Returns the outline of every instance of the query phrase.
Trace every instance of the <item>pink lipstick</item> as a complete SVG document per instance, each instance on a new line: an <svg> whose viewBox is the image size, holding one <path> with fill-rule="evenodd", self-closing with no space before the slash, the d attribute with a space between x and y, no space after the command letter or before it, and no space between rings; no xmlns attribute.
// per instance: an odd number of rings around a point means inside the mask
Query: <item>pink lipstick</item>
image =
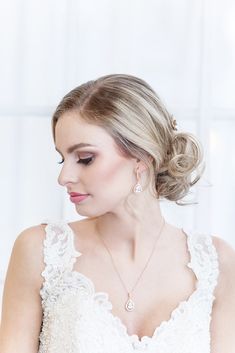
<svg viewBox="0 0 235 353"><path fill-rule="evenodd" d="M90 194L81 194L72 192L71 194L70 192L70 201L74 203L79 203L86 199L89 195Z"/></svg>

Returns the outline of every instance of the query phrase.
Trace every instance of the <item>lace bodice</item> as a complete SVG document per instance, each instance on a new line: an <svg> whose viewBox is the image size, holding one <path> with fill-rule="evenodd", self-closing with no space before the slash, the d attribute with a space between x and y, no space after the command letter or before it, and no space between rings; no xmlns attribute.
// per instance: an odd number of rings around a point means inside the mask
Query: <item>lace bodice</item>
<svg viewBox="0 0 235 353"><path fill-rule="evenodd" d="M128 335L126 327L119 318L112 314L112 305L106 292L96 292L92 281L81 273L73 269L76 258L82 255L74 246L74 234L72 228L64 221L46 221L46 233L44 241L44 256L45 268L41 275L44 279L40 294L42 299L43 319L39 340L39 353L183 353L210 353L210 331L211 313L215 297L213 292L217 283L218 271L218 257L210 235L182 228L187 236L187 243L191 261L186 265L193 270L197 278L196 289L187 300L181 302L173 311L169 320L163 322L156 328L152 337L146 336L140 338L136 335Z"/></svg>

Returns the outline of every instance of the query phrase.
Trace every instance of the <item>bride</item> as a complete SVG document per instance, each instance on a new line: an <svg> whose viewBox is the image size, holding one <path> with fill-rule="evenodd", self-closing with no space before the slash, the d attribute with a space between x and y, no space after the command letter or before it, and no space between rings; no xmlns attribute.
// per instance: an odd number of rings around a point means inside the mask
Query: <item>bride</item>
<svg viewBox="0 0 235 353"><path fill-rule="evenodd" d="M164 198L183 206L183 198L202 175L202 149L197 138L190 133L178 130L176 120L168 111L152 88L140 78L123 74L113 74L85 83L69 92L60 102L52 118L52 131L56 150L61 156L62 168L57 181L66 191L78 214L85 218L69 223L63 220L50 220L23 230L14 243L5 281L0 332L0 353L131 353L135 352L158 353L235 353L235 250L218 236L199 232L195 229L178 228L165 220L160 209L160 201Z"/></svg>

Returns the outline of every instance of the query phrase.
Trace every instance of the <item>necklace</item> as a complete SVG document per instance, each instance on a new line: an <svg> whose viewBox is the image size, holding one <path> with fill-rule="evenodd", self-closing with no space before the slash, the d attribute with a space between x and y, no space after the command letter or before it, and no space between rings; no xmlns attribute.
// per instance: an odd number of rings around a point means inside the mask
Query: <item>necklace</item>
<svg viewBox="0 0 235 353"><path fill-rule="evenodd" d="M133 294L132 293L140 280L150 261L155 250L158 239L159 239L162 232L163 228L165 224L165 220L163 217L163 222L158 233L152 250L150 256L149 256L145 265L143 269L137 279L134 285L130 291L127 289L125 284L117 268L113 259L113 257L109 249L102 238L102 237L99 236L102 242L109 254L110 255L113 266L121 282L123 287L127 293L128 297L126 302L125 305L125 309L130 312L134 310L135 306L135 304L131 296Z"/></svg>

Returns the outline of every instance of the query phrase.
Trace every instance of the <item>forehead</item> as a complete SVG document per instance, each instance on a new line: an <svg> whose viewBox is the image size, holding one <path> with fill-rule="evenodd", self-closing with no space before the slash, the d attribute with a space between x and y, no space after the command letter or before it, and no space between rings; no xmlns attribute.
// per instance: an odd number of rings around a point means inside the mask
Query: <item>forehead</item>
<svg viewBox="0 0 235 353"><path fill-rule="evenodd" d="M69 112L62 115L57 122L55 129L55 138L56 150L61 151L78 144L77 148L82 147L86 147L85 144L93 145L94 147L105 148L115 148L115 142L111 136L101 127L93 124L89 124L81 118L77 112Z"/></svg>

